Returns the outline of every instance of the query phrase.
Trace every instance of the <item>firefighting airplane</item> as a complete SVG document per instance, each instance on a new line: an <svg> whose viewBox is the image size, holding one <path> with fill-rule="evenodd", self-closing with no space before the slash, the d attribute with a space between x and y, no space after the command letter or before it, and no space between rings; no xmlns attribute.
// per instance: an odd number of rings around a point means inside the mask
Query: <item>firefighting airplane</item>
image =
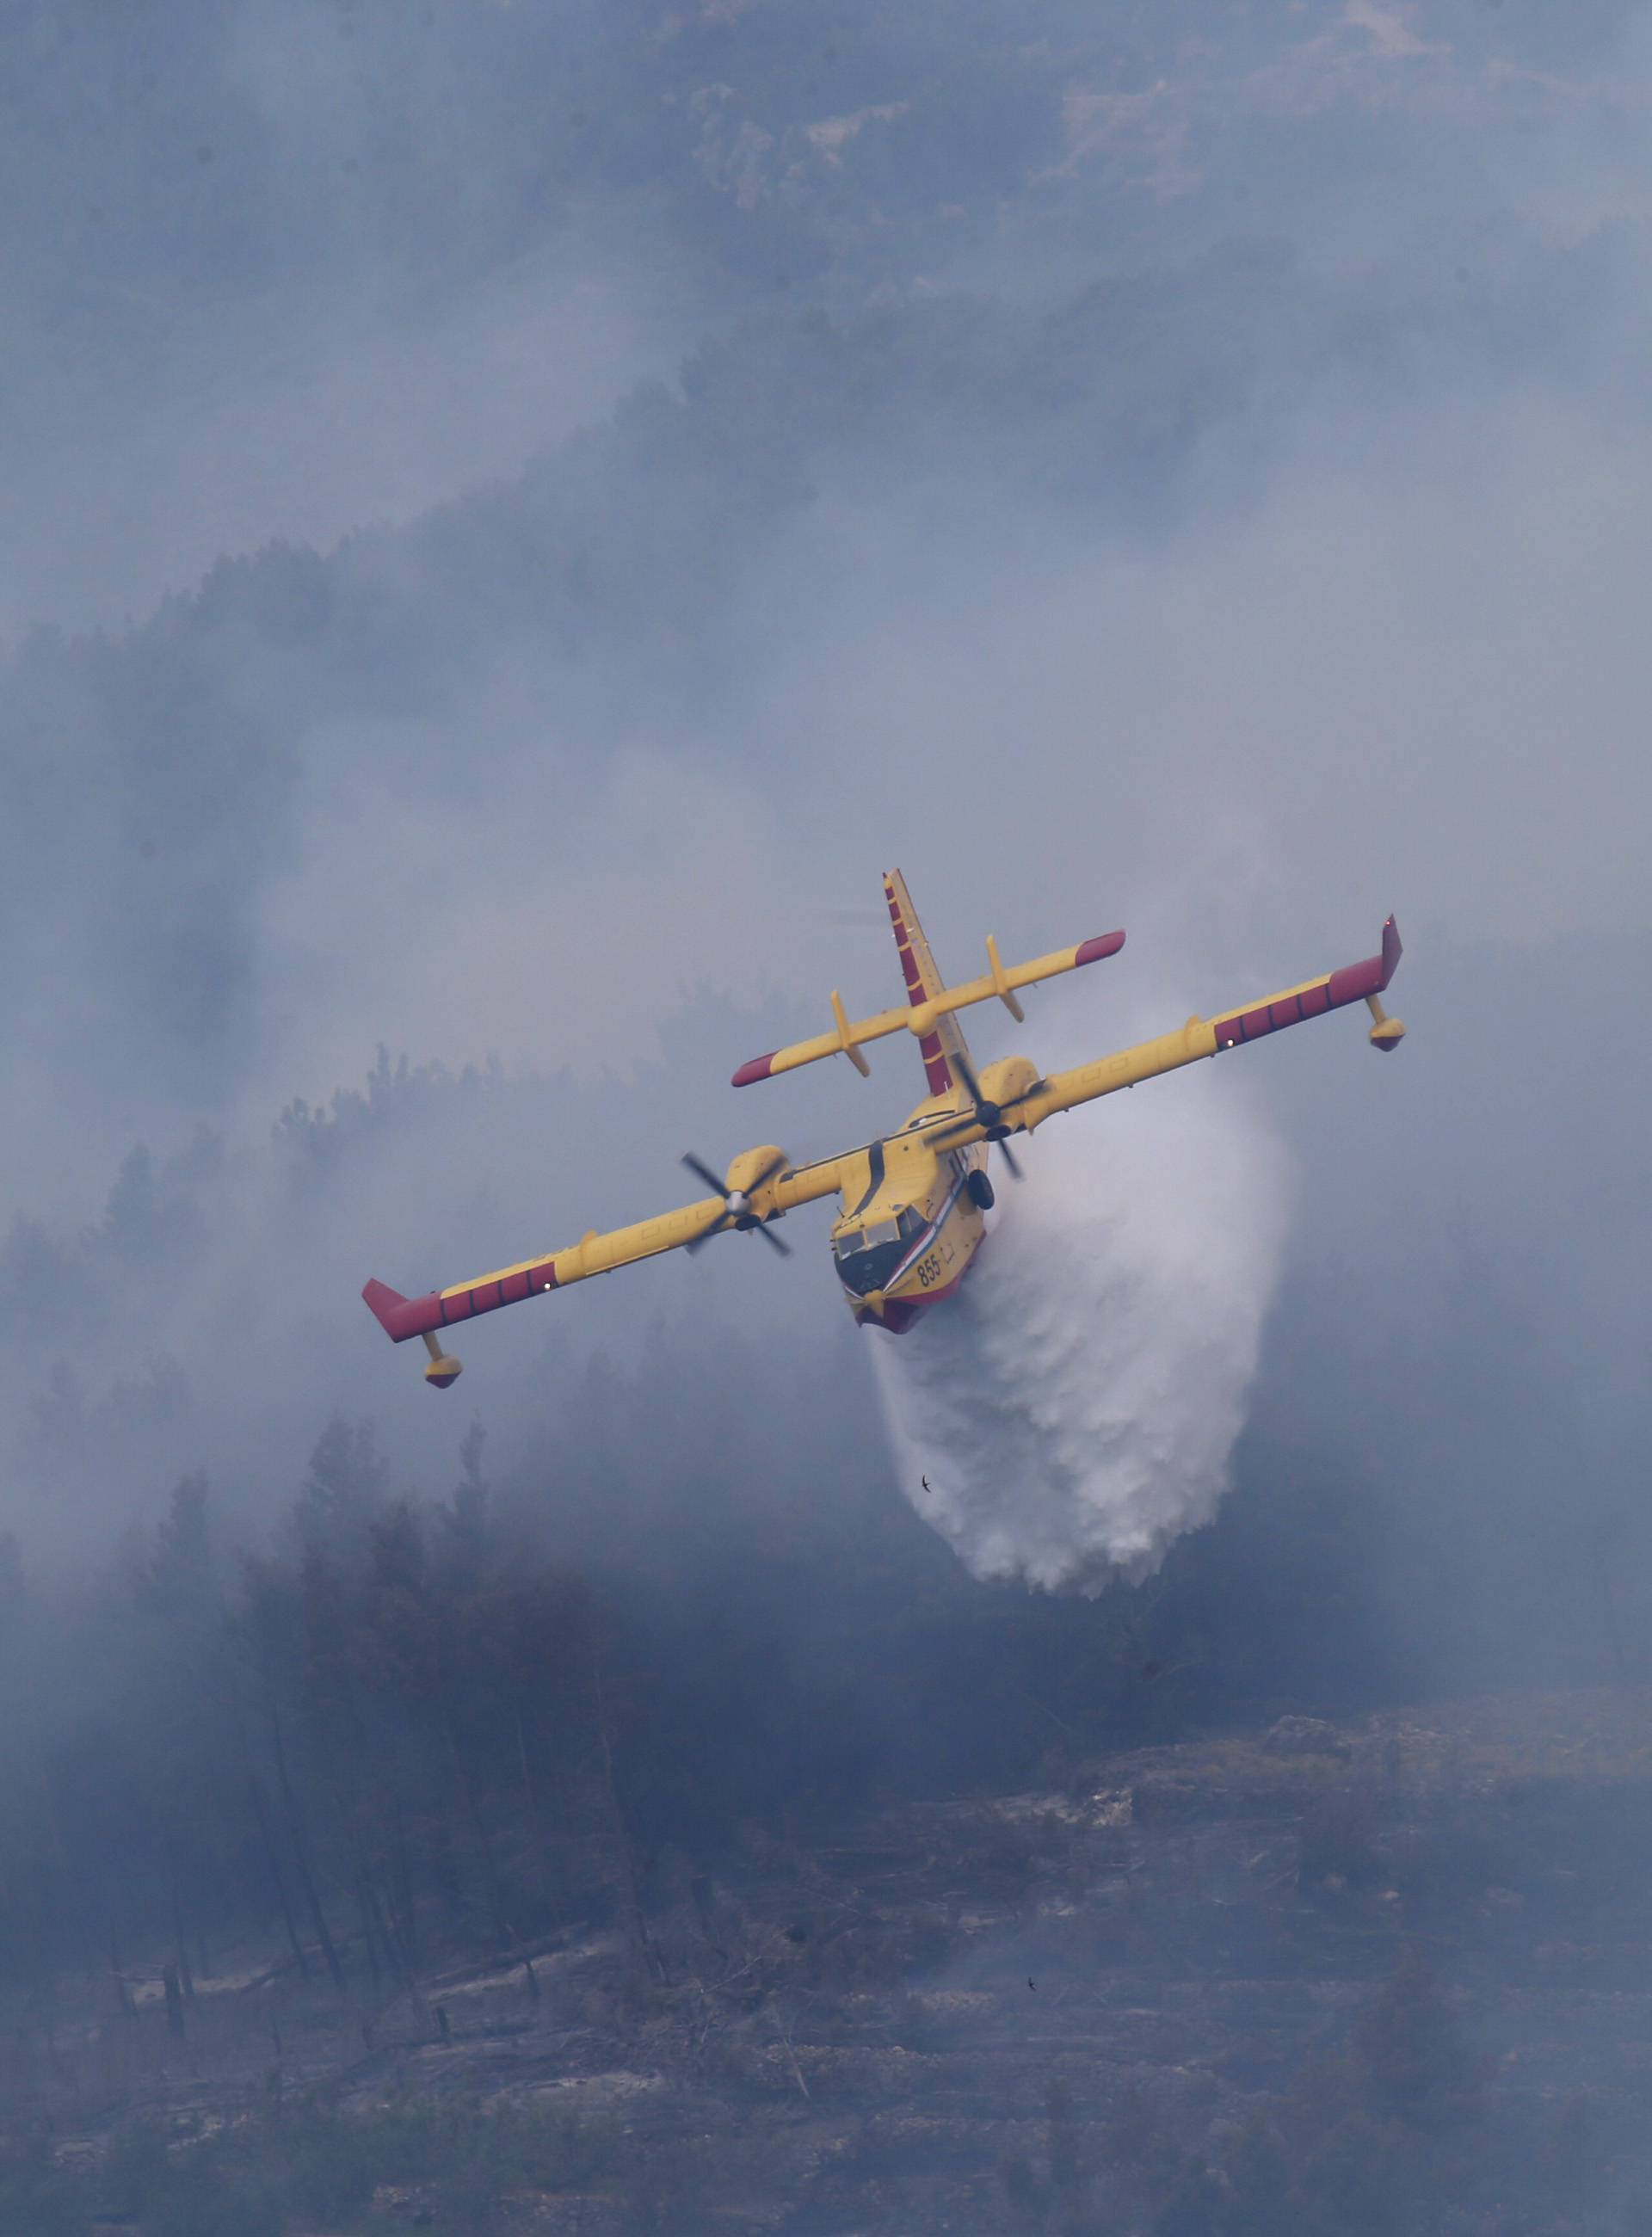
<svg viewBox="0 0 1652 2237"><path fill-rule="evenodd" d="M832 1030L743 1064L731 1082L740 1088L838 1053L869 1076L863 1046L905 1029L917 1039L929 1092L897 1131L862 1147L794 1167L780 1147L766 1144L741 1152L722 1178L693 1155L681 1160L710 1192L675 1211L607 1233L587 1232L578 1243L412 1299L373 1279L361 1294L393 1342L422 1336L430 1356L424 1376L436 1388L448 1388L462 1370L439 1337L455 1323L682 1246L691 1253L722 1232L756 1233L783 1255L789 1250L773 1224L799 1205L837 1193L842 1207L830 1235L836 1270L856 1321L899 1334L957 1290L981 1248L995 1192L987 1169L989 1145L998 1145L1008 1172L1021 1178L1008 1138L1032 1132L1052 1115L1364 999L1372 1016L1368 1039L1379 1051L1395 1048L1405 1031L1380 1002L1402 954L1393 918L1384 925L1378 954L1206 1020L1193 1015L1179 1029L1084 1066L1044 1077L1027 1057L1009 1056L975 1071L956 1013L995 998L1022 1023L1020 989L1117 954L1126 937L1118 930L1007 969L992 935L986 940L988 973L953 989L944 986L899 870L885 874L884 892L906 984L908 1004L852 1022L834 991Z"/></svg>

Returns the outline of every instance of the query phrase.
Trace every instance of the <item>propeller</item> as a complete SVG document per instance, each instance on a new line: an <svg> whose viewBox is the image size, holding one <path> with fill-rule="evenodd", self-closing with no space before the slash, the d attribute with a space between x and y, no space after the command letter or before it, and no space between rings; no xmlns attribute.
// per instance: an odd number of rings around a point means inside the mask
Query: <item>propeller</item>
<svg viewBox="0 0 1652 2237"><path fill-rule="evenodd" d="M714 1194L723 1198L723 1209L702 1234L684 1246L691 1256L718 1233L730 1231L757 1231L782 1255L790 1255L790 1247L750 1210L750 1197L785 1165L784 1152L778 1152L750 1178L748 1188L731 1190L704 1162L691 1153L684 1154L679 1162Z"/></svg>
<svg viewBox="0 0 1652 2237"><path fill-rule="evenodd" d="M989 1140L997 1144L1011 1177L1019 1182L1025 1176L1006 1138L1011 1129L1004 1125L1002 1107L985 1098L979 1079L968 1059L961 1053L948 1052L948 1060L957 1071L974 1105L970 1122L981 1127Z"/></svg>

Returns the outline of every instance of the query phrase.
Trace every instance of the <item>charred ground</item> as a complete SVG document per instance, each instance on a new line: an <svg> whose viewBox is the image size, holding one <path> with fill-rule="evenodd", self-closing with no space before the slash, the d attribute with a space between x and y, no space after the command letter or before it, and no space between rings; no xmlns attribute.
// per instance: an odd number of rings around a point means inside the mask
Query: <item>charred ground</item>
<svg viewBox="0 0 1652 2237"><path fill-rule="evenodd" d="M1652 2185L1646 2097L1652 2070L1652 1694L1631 1683L1358 1707L1359 1503L1299 1488L1280 1594L1297 1606L1343 1577L1336 1643L1229 1653L1217 1615L1274 1506L1253 1488L1143 1593L1067 1604L973 1586L905 1512L870 1495L776 1518L742 1596L716 1554L729 1511L708 1498L700 1552L669 1594L609 1564L594 1534L584 1563L547 1551L520 1509L489 1487L473 1434L453 1496L427 1508L393 1495L368 1435L335 1422L273 1544L218 1547L208 1488L181 1485L169 1521L77 1600L9 1578L8 1674L35 1719L13 1727L6 1784L3 2228L343 2232L408 2221L450 2229L1127 2231L1625 2231L1642 2227ZM1278 1712L1315 1653L1320 1715ZM786 1627L809 1576L834 1618Z"/></svg>
<svg viewBox="0 0 1652 2237"><path fill-rule="evenodd" d="M337 2229L416 2222L448 2228L1153 2231L1631 2230L1652 2196L1645 2100L1652 2061L1652 1912L1640 1867L1649 1808L1647 1696L1507 1697L1346 1726L1287 1719L1267 1734L1092 1759L1030 1792L894 1806L780 1834L749 1826L716 1859L656 1857L640 1900L390 1977L375 1978L368 1931L339 1937L347 1988L244 1942L183 1990L171 1965L67 1983L14 2027L8 2095L39 2125L8 2160L10 2228Z"/></svg>

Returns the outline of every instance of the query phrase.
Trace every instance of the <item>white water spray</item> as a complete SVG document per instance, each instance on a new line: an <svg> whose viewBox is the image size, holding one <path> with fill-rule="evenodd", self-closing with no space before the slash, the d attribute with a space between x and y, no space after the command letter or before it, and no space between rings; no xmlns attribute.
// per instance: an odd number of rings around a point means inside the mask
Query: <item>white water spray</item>
<svg viewBox="0 0 1652 2237"><path fill-rule="evenodd" d="M873 1332L877 1376L903 1491L976 1576L1095 1594L1116 1573L1137 1582L1154 1572L1174 1539L1211 1519L1228 1483L1232 1449L1245 1417L1264 1318L1276 1283L1283 1232L1283 1186L1275 1145L1232 1079L1186 1074L1050 1122L1018 1147L1027 1178L1016 1186L995 1156L990 1164L1000 1203L993 1231L959 1296L900 1338Z"/></svg>

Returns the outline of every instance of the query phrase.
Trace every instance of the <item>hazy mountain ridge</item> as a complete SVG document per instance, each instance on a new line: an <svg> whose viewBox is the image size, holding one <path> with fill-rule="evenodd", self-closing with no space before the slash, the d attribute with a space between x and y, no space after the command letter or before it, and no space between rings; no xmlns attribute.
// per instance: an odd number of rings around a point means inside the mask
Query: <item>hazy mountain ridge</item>
<svg viewBox="0 0 1652 2237"><path fill-rule="evenodd" d="M1215 478L1214 503L1246 506L1264 486L1271 450L1316 395L1471 377L1483 363L1502 385L1569 346L1541 317L1551 297L1616 284L1594 243L1529 262L1489 294L1367 274L1321 278L1279 248L1236 249L1033 305L979 295L919 299L838 320L775 313L700 349L677 386L635 390L607 426L560 445L510 482L447 504L406 528L360 532L328 556L281 548L219 563L199 589L124 637L30 640L0 676L7 1002L29 1024L34 1063L64 1066L77 1092L182 1099L182 1113L212 1118L256 1060L269 987L256 931L261 894L297 862L308 807L393 742L403 796L439 804L456 782L472 789L509 735L484 712L501 686L540 698L551 751L544 775L579 799L590 769L629 737L694 718L711 723L790 607L831 592L835 519L846 509L887 508L897 460L905 523L965 549L998 537L1160 538L1213 500L1203 466L1216 437L1232 465ZM46 928L76 991L38 1002L30 940Z"/></svg>

